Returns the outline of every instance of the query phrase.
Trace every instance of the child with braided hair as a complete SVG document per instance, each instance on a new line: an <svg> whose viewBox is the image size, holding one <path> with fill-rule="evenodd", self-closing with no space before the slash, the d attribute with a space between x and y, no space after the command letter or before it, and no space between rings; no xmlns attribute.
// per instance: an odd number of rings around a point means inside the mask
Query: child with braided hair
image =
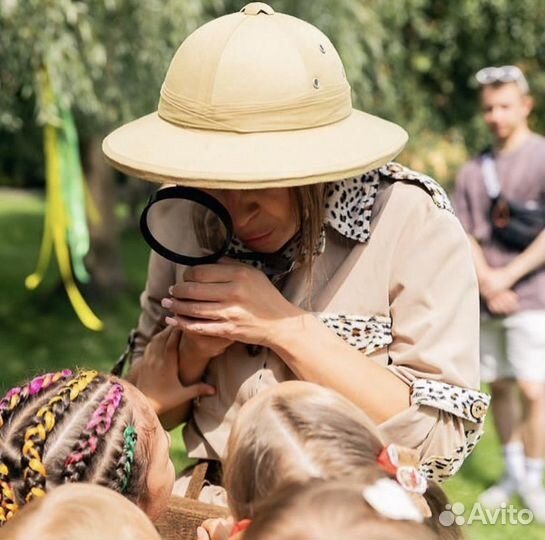
<svg viewBox="0 0 545 540"><path fill-rule="evenodd" d="M23 505L43 496L48 491L64 483L85 482L106 486L122 494L142 508L151 519L156 519L166 505L174 480L174 468L169 456L170 437L162 428L153 409L143 394L130 384L113 376L90 370L83 370L75 374L68 370L42 375L19 387L11 389L0 402L0 526L10 519Z"/></svg>

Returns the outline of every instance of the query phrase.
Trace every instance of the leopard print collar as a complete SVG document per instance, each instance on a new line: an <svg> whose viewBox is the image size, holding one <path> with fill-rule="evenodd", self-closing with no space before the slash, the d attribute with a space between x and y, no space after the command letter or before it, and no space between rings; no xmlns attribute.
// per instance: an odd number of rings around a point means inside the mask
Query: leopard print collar
<svg viewBox="0 0 545 540"><path fill-rule="evenodd" d="M374 203L382 180L391 182L400 181L414 182L428 192L437 206L452 212L452 208L445 192L441 186L430 177L411 170L395 162L390 162L384 166L364 174L329 183L326 198L324 225L316 249L317 254L322 253L325 248L325 226L331 227L345 237L365 244L369 240L371 233L371 220ZM275 284L297 266L297 259L301 249L300 235L296 235L281 251L268 255L258 255L250 250L237 238L233 238L227 254L242 260L264 272Z"/></svg>
<svg viewBox="0 0 545 540"><path fill-rule="evenodd" d="M335 229L342 235L364 244L369 240L371 233L370 229L372 212L381 180L392 182L399 181L413 182L426 190L430 195L436 205L440 208L453 212L452 207L445 191L437 182L428 176L414 171L394 162L390 162L381 168L373 170L363 175L357 176L331 183L327 195L325 223Z"/></svg>

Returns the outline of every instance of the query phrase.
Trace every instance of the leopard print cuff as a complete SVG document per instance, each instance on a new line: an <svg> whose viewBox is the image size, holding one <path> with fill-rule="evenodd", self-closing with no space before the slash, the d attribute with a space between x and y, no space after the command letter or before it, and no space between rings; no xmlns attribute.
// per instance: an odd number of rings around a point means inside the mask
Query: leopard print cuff
<svg viewBox="0 0 545 540"><path fill-rule="evenodd" d="M364 316L324 313L320 313L316 315L328 328L334 332L355 348L369 354L392 343L392 321L390 317L382 316Z"/></svg>
<svg viewBox="0 0 545 540"><path fill-rule="evenodd" d="M464 419L477 424L483 423L490 401L490 397L482 392L445 383L428 379L416 379L411 386L411 404L424 405L440 409Z"/></svg>
<svg viewBox="0 0 545 540"><path fill-rule="evenodd" d="M474 429L464 431L465 441L461 446L457 447L452 456L433 456L426 459L420 464L419 468L420 472L430 480L440 483L448 479L459 471L465 460L471 453L483 435L483 425L480 424Z"/></svg>

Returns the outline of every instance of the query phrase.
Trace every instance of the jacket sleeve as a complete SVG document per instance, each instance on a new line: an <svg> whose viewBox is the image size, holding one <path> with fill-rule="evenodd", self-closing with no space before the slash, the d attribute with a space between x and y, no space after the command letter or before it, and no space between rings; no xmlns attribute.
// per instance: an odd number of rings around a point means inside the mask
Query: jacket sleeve
<svg viewBox="0 0 545 540"><path fill-rule="evenodd" d="M176 265L152 251L151 250L149 260L147 282L144 290L140 296L140 300L141 312L139 318L138 324L134 333L134 343L132 353L132 360L133 362L142 357L145 348L153 336L165 327L164 318L168 315L168 311L161 306L161 300L169 295L168 290L171 285L175 284L176 278Z"/></svg>
<svg viewBox="0 0 545 540"><path fill-rule="evenodd" d="M389 362L388 369L410 386L411 405L409 409L390 419L379 427L387 438L420 437L417 442L427 475L436 480L441 480L456 472L482 432L482 424L489 400L487 396L479 391L479 316L478 289L468 241L460 224L452 213L428 205L427 211L417 210L398 240L390 285L390 312L392 320L392 342L388 350Z"/></svg>

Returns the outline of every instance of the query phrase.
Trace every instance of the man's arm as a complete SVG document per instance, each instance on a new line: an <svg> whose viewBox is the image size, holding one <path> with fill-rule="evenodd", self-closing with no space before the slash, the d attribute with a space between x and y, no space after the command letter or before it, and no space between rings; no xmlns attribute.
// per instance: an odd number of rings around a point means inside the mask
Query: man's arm
<svg viewBox="0 0 545 540"><path fill-rule="evenodd" d="M479 244L473 236L469 235L468 236L469 239L474 262L478 280L480 285L482 280L485 280L490 268L485 258L482 250Z"/></svg>
<svg viewBox="0 0 545 540"><path fill-rule="evenodd" d="M519 281L545 264L545 229L537 237L528 247L504 267L489 269L488 273L480 284L481 292L484 297L491 297L504 290L509 290Z"/></svg>
<svg viewBox="0 0 545 540"><path fill-rule="evenodd" d="M486 303L490 312L499 315L506 316L516 312L519 308L518 297L515 292L508 288L497 291L489 292L489 285L495 274L498 270L489 267L482 250L476 239L472 236L468 235L479 285L479 292Z"/></svg>
<svg viewBox="0 0 545 540"><path fill-rule="evenodd" d="M529 246L505 267L513 282L513 284L517 282L527 275L545 265L545 230L543 230Z"/></svg>

